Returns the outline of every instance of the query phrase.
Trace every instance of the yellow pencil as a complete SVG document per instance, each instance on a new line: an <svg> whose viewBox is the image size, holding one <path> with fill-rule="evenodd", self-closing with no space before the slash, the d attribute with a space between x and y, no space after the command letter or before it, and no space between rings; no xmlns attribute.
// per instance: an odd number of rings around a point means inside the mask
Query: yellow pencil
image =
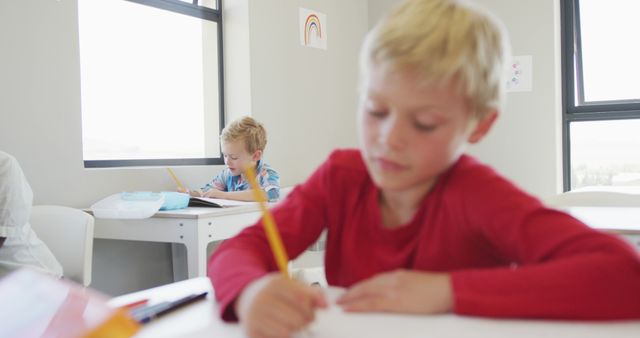
<svg viewBox="0 0 640 338"><path fill-rule="evenodd" d="M287 266L288 262L288 257L271 213L266 207L264 194L257 183L255 171L250 165L245 170L245 175L249 182L255 197L256 201L258 201L263 214L263 223L269 244L274 255L277 264L281 273L288 277L289 277Z"/></svg>
<svg viewBox="0 0 640 338"><path fill-rule="evenodd" d="M184 187L178 179L176 175L175 174L172 169L167 167L168 168L166 168L169 173L177 185L182 191L186 191L187 189L184 188Z"/></svg>

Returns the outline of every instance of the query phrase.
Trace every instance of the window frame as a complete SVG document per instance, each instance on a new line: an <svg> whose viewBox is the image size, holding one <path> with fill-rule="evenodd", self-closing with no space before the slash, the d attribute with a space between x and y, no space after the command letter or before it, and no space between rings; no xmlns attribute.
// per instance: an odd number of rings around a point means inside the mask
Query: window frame
<svg viewBox="0 0 640 338"><path fill-rule="evenodd" d="M620 100L584 102L584 84L582 76L583 70L579 12L580 0L560 0L561 24L561 57L562 79L562 134L563 190L566 192L571 190L571 180L570 126L571 122L594 121L606 121L626 119L640 119L640 100ZM578 102L576 105L576 97Z"/></svg>
<svg viewBox="0 0 640 338"><path fill-rule="evenodd" d="M178 0L123 0L160 9L201 19L216 22L217 26L218 75L218 109L219 129L218 134L220 135L225 125L224 94L223 24L222 5L223 0L216 0L216 10L208 7L198 6L198 0L194 0L190 3ZM220 148L220 156L212 158L188 158L166 159L138 159L116 160L83 160L85 169L94 168L139 167L168 166L205 165L220 165L225 163Z"/></svg>

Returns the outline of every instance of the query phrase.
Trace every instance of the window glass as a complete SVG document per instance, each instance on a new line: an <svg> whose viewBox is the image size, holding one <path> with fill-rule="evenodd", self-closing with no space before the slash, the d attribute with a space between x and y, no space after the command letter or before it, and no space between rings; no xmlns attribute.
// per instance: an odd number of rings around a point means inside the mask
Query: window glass
<svg viewBox="0 0 640 338"><path fill-rule="evenodd" d="M80 42L83 156L85 161L118 160L220 158L219 137L220 126L218 60L218 23L190 16L127 1L110 1L78 0Z"/></svg>
<svg viewBox="0 0 640 338"><path fill-rule="evenodd" d="M640 77L640 46L637 42L640 29L640 21L638 17L640 10L640 0L581 0L579 4L580 28L584 90L584 102L640 99L640 86L636 83Z"/></svg>
<svg viewBox="0 0 640 338"><path fill-rule="evenodd" d="M631 120L592 121L582 122L574 122L570 124L571 147L570 151L571 157L571 189L598 186L640 186L640 118Z"/></svg>
<svg viewBox="0 0 640 338"><path fill-rule="evenodd" d="M199 0L198 3L199 6L201 6L213 9L217 9L217 5L216 0Z"/></svg>

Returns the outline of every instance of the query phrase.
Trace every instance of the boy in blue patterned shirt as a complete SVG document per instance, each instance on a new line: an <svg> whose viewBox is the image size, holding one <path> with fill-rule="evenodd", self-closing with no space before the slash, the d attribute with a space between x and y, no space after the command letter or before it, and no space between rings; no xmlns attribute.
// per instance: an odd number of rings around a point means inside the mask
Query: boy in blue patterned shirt
<svg viewBox="0 0 640 338"><path fill-rule="evenodd" d="M269 202L276 202L279 198L280 193L279 176L277 172L261 159L267 142L266 131L262 124L250 117L244 117L233 122L223 129L221 136L221 144L226 168L201 189L189 192L192 196L247 201L255 200L243 171L246 166L253 166L257 175L257 181L266 194Z"/></svg>

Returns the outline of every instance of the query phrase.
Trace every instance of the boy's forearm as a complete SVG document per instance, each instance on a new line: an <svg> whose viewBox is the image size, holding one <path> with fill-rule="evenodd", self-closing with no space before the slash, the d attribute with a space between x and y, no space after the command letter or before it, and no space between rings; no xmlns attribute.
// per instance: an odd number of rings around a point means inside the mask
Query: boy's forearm
<svg viewBox="0 0 640 338"><path fill-rule="evenodd" d="M238 319L235 310L237 300L247 285L272 271L278 271L275 262L270 263L272 254L268 245L265 240L262 227L254 225L246 230L245 234L226 241L212 254L207 267L207 274L211 280L215 290L217 300L220 307L220 315L226 321L234 321Z"/></svg>
<svg viewBox="0 0 640 338"><path fill-rule="evenodd" d="M459 314L499 317L541 317L563 319L588 319L593 320L635 318L640 318L640 303L631 300L640 298L640 291L637 286L640 279L637 260L629 257L619 257L614 253L587 253L568 258L517 267L509 267L490 269L458 270L451 274L454 298L454 311Z"/></svg>

